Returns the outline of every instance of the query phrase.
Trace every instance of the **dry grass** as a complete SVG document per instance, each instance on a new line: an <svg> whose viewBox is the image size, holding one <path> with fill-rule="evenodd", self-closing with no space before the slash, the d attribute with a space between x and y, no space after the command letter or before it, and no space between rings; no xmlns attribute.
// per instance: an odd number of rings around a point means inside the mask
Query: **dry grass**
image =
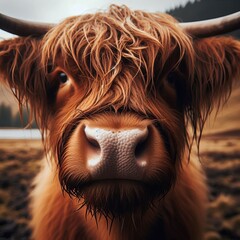
<svg viewBox="0 0 240 240"><path fill-rule="evenodd" d="M211 240L223 239L227 240L240 239L240 166L240 136L225 135L224 137L220 134L221 138L217 135L204 138L202 142L202 148L201 161L202 161L207 173L209 188L209 198L210 202L209 206L206 239Z"/></svg>
<svg viewBox="0 0 240 240"><path fill-rule="evenodd" d="M38 171L39 169L39 161L43 155L41 141L25 140L0 140L0 240L11 239L29 239L30 230L27 226L30 217L28 211L28 194L31 189L31 181Z"/></svg>

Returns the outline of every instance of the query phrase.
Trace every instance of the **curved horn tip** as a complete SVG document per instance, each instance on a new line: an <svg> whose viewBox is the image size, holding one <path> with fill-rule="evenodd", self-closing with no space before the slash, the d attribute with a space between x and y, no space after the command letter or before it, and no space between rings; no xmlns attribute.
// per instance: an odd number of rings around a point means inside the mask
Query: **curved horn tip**
<svg viewBox="0 0 240 240"><path fill-rule="evenodd" d="M52 28L56 25L52 24L46 23L41 23L29 21L21 20L16 18L10 17L6 15L0 13L0 29L1 29L7 32L20 36L31 36L29 35L36 36L41 36L45 34Z"/></svg>
<svg viewBox="0 0 240 240"><path fill-rule="evenodd" d="M180 23L180 25L185 31L186 32L193 37L197 38L201 38L214 36L222 34L228 33L235 30L240 29L240 11L235 13L221 17L208 20L199 21L193 22Z"/></svg>

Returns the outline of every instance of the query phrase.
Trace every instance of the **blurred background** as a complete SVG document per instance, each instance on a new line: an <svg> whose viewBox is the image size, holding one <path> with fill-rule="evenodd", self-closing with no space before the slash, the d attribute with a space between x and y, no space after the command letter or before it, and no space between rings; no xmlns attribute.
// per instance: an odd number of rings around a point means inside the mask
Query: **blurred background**
<svg viewBox="0 0 240 240"><path fill-rule="evenodd" d="M205 239L213 240L222 239L240 239L240 115L240 84L236 85L229 100L217 117L213 113L206 125L202 141L200 160L203 164L206 171L210 188L209 199L210 200L207 221ZM27 225L29 220L28 203L27 195L31 189L30 184L32 179L39 170L39 163L44 154L38 130L34 130L37 126L33 123L30 130L25 128L28 118L26 109L23 113L23 120L19 116L17 102L12 96L9 90L0 85L0 240L11 239L28 239L31 231ZM111 4L124 4L133 9L139 9L154 12L167 12L182 22L202 20L226 15L240 10L240 0L150 0L146 1L132 0L125 1L103 0L60 0L20 0L0 0L0 12L10 16L27 20L56 23L69 16L77 15L105 9ZM0 30L0 40L16 37ZM236 38L240 39L240 30L230 33Z"/></svg>

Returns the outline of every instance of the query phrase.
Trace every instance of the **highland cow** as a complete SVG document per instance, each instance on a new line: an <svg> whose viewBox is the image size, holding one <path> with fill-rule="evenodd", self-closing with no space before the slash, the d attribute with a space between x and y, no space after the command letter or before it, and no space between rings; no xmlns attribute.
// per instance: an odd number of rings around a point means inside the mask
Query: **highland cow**
<svg viewBox="0 0 240 240"><path fill-rule="evenodd" d="M0 28L21 36L0 42L0 70L3 81L11 88L21 107L25 105L30 106L32 114L41 130L46 151L46 157L43 161L42 169L34 181L35 188L31 194L31 204L33 239L43 240L84 239L174 239L195 240L202 239L207 198L207 190L204 174L197 156L191 156L192 143L200 141L204 123L214 107L219 108L229 97L234 80L240 75L240 42L229 37L209 37L231 30L240 26L239 12L228 18L205 23L181 24L167 14L132 11L125 6L120 7L112 5L108 11L68 18L58 25L31 23L0 15Z"/></svg>

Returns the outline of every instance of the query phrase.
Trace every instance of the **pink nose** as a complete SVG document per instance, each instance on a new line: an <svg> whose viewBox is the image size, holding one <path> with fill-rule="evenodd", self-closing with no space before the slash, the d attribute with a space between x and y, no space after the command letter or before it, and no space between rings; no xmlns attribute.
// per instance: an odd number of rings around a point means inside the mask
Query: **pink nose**
<svg viewBox="0 0 240 240"><path fill-rule="evenodd" d="M144 174L145 170L147 166L148 136L148 128L141 129L117 130L110 130L85 126L84 130L87 141L87 167L93 179L118 179L141 180Z"/></svg>

